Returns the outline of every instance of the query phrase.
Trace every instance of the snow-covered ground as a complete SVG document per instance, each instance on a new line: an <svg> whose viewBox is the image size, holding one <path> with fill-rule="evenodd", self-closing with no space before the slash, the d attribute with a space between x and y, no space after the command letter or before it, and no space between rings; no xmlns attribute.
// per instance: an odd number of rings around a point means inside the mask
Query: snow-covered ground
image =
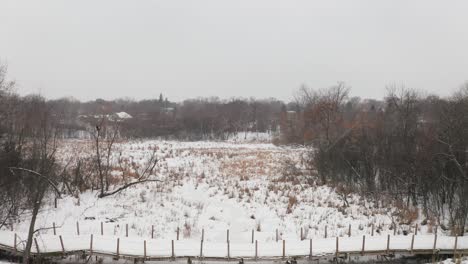
<svg viewBox="0 0 468 264"><path fill-rule="evenodd" d="M350 223L353 234L371 233L372 224L377 232L390 232L393 209L374 204L354 195L348 199L350 206L344 207L339 195L330 187L307 183L307 179L314 179L306 174L297 176L284 176L292 170L297 174L305 169L306 149L277 147L271 144L243 144L224 142L180 142L146 141L121 144L117 146L125 159L130 163L143 163L150 152L156 148L159 161L156 176L165 183L148 183L135 186L115 196L99 199L96 192L86 191L77 198L69 197L59 200L57 209L53 209L53 199L49 200L38 218L38 227L51 227L53 222L60 227L59 233L75 233L78 220L82 234L100 232L100 222L104 222L105 234L123 234L126 223L129 227L129 236L149 236L154 225L154 236L161 238L170 238L175 236L175 230L179 227L183 238L199 237L204 228L206 241L225 241L226 230L230 229L231 241L250 241L252 228L256 231L256 239L267 241L275 240L277 228L281 239L298 239L302 227L304 237L323 237L327 226L327 236L341 236L347 234ZM77 152L71 148L80 148L81 155L87 155L85 143L78 141L67 142L61 152L66 160L70 153ZM14 224L17 231L27 230L27 220ZM42 232L51 234L52 230L46 230Z"/></svg>
<svg viewBox="0 0 468 264"><path fill-rule="evenodd" d="M279 239L299 241L302 228L303 238L323 238L327 232L328 237L347 236L350 224L352 236L370 234L374 225L375 235L393 234L392 225L397 209L382 203L376 204L356 195L348 196L349 207L345 206L338 192L331 187L320 185L306 168L307 149L302 148L278 147L268 143L147 141L146 141L117 143L117 151L128 164L141 165L155 148L159 159L155 176L164 182L150 182L132 187L116 195L100 199L95 191L86 191L77 197L69 196L59 200L56 210L52 198L48 199L38 217L36 228L46 228L37 235L53 235L52 227L55 222L57 234L70 237L77 235L77 223L81 236L100 235L102 222L104 236L125 237L127 225L129 238L150 238L170 240L176 238L176 231L179 227L181 240L200 240L203 231L205 243L217 243L226 241L228 228L231 243L251 243L253 229L255 239L262 243L276 242L276 229ZM75 158L77 153L82 156L91 155L90 143L83 141L65 141L59 155L65 161ZM14 223L15 232L26 233L29 222L27 216ZM411 227L402 225L397 227L397 235ZM419 226L419 233L425 234L429 231L427 226Z"/></svg>

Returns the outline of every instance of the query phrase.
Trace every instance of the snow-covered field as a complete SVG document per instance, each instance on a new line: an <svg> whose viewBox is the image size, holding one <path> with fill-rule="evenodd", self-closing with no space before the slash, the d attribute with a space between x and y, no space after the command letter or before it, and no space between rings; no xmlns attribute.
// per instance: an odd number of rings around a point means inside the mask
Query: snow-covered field
<svg viewBox="0 0 468 264"><path fill-rule="evenodd" d="M373 226L376 235L393 234L392 223L398 210L383 203L376 204L356 195L348 196L349 206L345 206L341 195L331 187L320 185L306 168L307 150L303 148L278 147L268 143L147 141L146 141L118 143L116 147L128 164L143 164L151 152L156 149L159 160L155 176L164 182L150 182L132 187L116 195L100 199L95 191L86 191L77 197L69 196L59 200L56 210L51 196L39 214L36 227L43 228L37 235L51 235L54 222L58 234L65 236L77 235L77 224L81 236L93 234L100 235L102 222L104 236L125 237L127 225L129 238L151 238L153 233L154 239L176 239L176 231L179 227L181 240L200 240L203 231L206 243L227 241L227 229L232 243L251 243L253 230L255 239L262 243L276 241L276 229L279 239L299 241L302 228L303 238L323 238L326 231L328 237L348 235L350 224L352 236L370 234ZM90 143L83 141L65 141L59 155L65 162L76 157L76 152L83 156L91 155ZM14 223L15 232L26 233L29 222L27 216ZM412 228L406 225L397 225L397 235ZM428 227L419 225L419 234L429 233Z"/></svg>
<svg viewBox="0 0 468 264"><path fill-rule="evenodd" d="M333 254L335 247L335 236L341 236L340 250L361 250L362 235L371 233L374 227L375 237L367 237L366 250L386 248L386 234L394 234L392 223L397 223L396 237L392 237L391 248L410 249L411 236L403 236L403 231L412 231L413 225L400 225L398 218L398 209L386 203L374 203L351 193L347 199L349 206L345 206L342 193L328 186L319 185L317 180L307 168L307 149L298 147L280 147L267 143L260 143L231 140L226 142L185 142L149 140L117 143L115 154L134 168L142 167L155 149L159 160L154 176L163 182L150 182L134 186L116 195L99 199L97 191L86 191L75 197L68 196L58 200L58 208L54 208L53 196L47 199L38 217L36 228L43 229L36 234L41 250L58 251L62 250L52 228L55 223L57 235L63 236L66 249L89 249L90 235L94 234L94 248L106 252L115 252L117 238L121 239L121 254L143 255L143 239L148 241L148 255L170 256L170 240L175 240L176 254L199 255L202 232L204 240L204 256L227 256L226 242L228 229L231 246L231 256L254 256L255 248L252 243L252 232L259 245L259 256L278 256L281 252L282 243L275 238L288 241L287 254L307 255L309 251L309 239L314 239L314 254ZM79 156L92 156L91 142L83 141L64 141L58 154L64 163ZM28 228L29 220L27 214L13 224L14 231L0 231L0 243L11 244L17 232L20 249ZM429 225L419 225L415 248L433 249L433 239ZM454 237L439 237L438 248L453 249ZM468 247L468 237L459 238L458 247ZM347 238L350 225L353 238ZM178 228L180 241L176 241ZM301 241L301 231L305 241ZM324 239L325 231L329 239Z"/></svg>

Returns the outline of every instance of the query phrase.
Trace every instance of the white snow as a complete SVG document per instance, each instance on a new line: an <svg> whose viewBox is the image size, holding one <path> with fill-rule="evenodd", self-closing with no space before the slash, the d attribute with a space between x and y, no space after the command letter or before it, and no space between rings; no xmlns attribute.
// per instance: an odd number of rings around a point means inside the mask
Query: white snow
<svg viewBox="0 0 468 264"><path fill-rule="evenodd" d="M131 119L132 117L131 115L125 112L119 112L115 113L116 117L120 119Z"/></svg>
<svg viewBox="0 0 468 264"><path fill-rule="evenodd" d="M306 170L307 151L303 148L279 147L265 143L201 142L186 142L149 140L145 141L120 142L116 147L128 164L142 167L152 150L156 150L159 161L154 177L161 179L163 183L153 182L134 186L114 196L98 199L96 191L87 191L76 197L68 196L58 201L58 208L54 209L53 196L47 200L37 219L37 228L50 228L38 231L38 240L45 241L44 247L56 250L59 245L51 227L55 222L57 234L62 235L68 247L78 248L89 247L89 236L94 234L96 249L111 252L115 251L115 239L120 236L123 249L135 252L142 249L143 240L147 239L153 254L165 254L171 240L176 239L176 229L180 228L180 239L175 246L183 252L198 249L203 230L206 254L225 254L227 234L229 228L232 253L240 255L252 254L252 229L264 256L278 253L276 229L280 238L288 241L289 254L309 252L309 241L300 241L301 227L304 238L323 239L326 228L329 239L316 244L316 252L326 253L335 248L335 236L347 236L349 224L356 239L342 238L342 249L353 249L360 246L361 235L370 233L374 225L376 237L383 237L374 243L370 237L367 242L368 248L386 243L386 234L392 234L391 225L396 209L384 203L376 204L356 195L351 195L348 199L350 206L345 207L339 195L333 188L315 183L309 184L307 179L313 179ZM64 141L59 153L64 162L82 156L93 155L89 141ZM14 230L23 237L28 228L29 222L26 216L14 223ZM408 247L408 237L398 236L393 247ZM432 248L432 240L418 242L425 236L417 236L416 241L419 246ZM297 176L286 176L285 168L291 169L293 169L306 174ZM1 231L0 240L11 241L11 233ZM440 245L452 246L451 238L441 238ZM419 234L429 234L427 226L420 226ZM397 226L397 235L411 227ZM77 234L77 221L80 229L79 240ZM125 237L127 224L129 238ZM155 229L151 240L152 225ZM101 237L101 221L104 229Z"/></svg>

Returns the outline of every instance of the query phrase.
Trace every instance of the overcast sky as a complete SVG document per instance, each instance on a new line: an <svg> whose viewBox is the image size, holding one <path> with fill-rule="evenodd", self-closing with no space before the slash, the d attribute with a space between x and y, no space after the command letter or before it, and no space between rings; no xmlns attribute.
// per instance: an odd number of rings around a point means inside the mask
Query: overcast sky
<svg viewBox="0 0 468 264"><path fill-rule="evenodd" d="M210 0L122 1L118 0L100 1L0 0L0 60L9 66L9 76L18 82L18 91L23 94L39 92L49 98L71 96L83 100L125 97L138 99L158 97L160 92L174 100L203 96L274 97L288 101L301 84L316 88L323 88L344 80L352 88L352 95L370 98L382 98L386 85L396 83L446 96L468 80L468 1L393 0L389 1L338 1Z"/></svg>

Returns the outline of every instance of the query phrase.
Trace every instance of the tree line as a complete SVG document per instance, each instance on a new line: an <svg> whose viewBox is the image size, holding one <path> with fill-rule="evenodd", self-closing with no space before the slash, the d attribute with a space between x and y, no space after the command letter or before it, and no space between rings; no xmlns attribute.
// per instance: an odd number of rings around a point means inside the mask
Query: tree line
<svg viewBox="0 0 468 264"><path fill-rule="evenodd" d="M296 111L281 114L281 142L306 144L312 147L310 164L317 174L321 182L333 184L345 193L350 191L360 193L379 202L386 199L405 208L421 208L423 216L434 225L438 224L445 229L449 229L454 233L464 233L467 225L468 201L468 83L447 98L431 95L424 95L415 90L402 87L389 87L383 100L365 100L349 96L349 89L343 82L330 88L318 90L302 87L296 95Z"/></svg>
<svg viewBox="0 0 468 264"><path fill-rule="evenodd" d="M221 99L216 97L191 99L176 103L168 100L161 95L159 99L150 99L137 101L128 99L120 99L107 101L102 99L86 102L82 102L69 98L46 101L52 108L64 129L64 137L76 137L76 131L94 130L94 124L99 122L104 117L123 112L128 114L132 117L119 120L119 129L122 136L130 138L147 138L162 137L186 140L215 139L224 139L239 132L274 132L278 127L278 115L285 103L275 99L251 99L241 98Z"/></svg>

